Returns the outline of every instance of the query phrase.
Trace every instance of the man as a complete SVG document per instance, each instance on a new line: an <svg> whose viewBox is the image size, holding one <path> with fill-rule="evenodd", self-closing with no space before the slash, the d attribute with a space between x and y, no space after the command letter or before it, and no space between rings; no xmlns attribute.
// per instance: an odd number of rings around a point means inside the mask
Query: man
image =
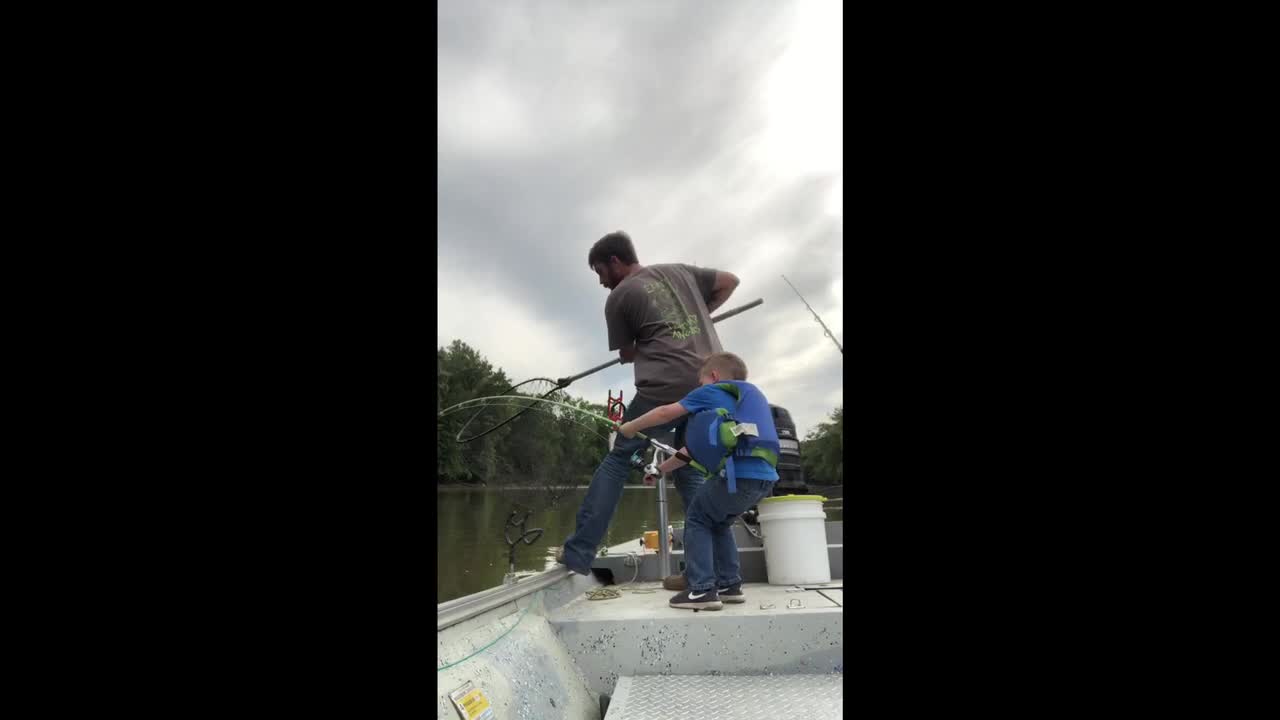
<svg viewBox="0 0 1280 720"><path fill-rule="evenodd" d="M659 406L676 402L699 386L699 371L705 357L723 350L709 315L726 302L740 281L730 273L680 264L641 266L629 236L621 230L599 239L589 251L588 266L597 274L600 284L611 292L604 306L610 350L618 350L622 363L635 363L636 397L626 409L624 420L628 422ZM557 559L573 571L586 576L616 508L631 468L630 457L647 446L646 441L619 436L594 475L576 519L576 530L566 541ZM687 512L705 478L687 465L674 472L674 483ZM678 448L687 417L652 428L656 436L675 428ZM671 575L663 583L671 590L685 590L684 576Z"/></svg>

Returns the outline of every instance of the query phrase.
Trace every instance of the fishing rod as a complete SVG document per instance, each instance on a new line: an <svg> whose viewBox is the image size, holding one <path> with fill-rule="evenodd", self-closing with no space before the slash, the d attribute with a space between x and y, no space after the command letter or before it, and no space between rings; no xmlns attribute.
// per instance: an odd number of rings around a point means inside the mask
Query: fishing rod
<svg viewBox="0 0 1280 720"><path fill-rule="evenodd" d="M795 287L784 275L782 277L802 301L812 314L817 322L823 327L825 335L830 338L843 355L843 349L832 333L819 316L807 302Z"/></svg>
<svg viewBox="0 0 1280 720"><path fill-rule="evenodd" d="M549 399L523 396L498 395L475 398L458 403L439 412L438 417L442 417L453 412L481 406L517 404L521 406L531 402L544 403L577 413L584 417L606 424L614 430L619 430L621 424L572 404ZM656 439L637 431L634 436L647 441L654 447L687 463L705 473L705 469L691 457Z"/></svg>

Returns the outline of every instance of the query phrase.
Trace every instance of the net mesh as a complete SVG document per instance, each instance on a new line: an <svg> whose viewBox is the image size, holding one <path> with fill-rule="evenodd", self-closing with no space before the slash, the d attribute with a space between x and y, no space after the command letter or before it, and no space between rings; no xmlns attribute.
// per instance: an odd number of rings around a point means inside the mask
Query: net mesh
<svg viewBox="0 0 1280 720"><path fill-rule="evenodd" d="M553 380L542 378L535 378L514 385L500 393L498 397L477 399L470 406L462 409L470 414L455 439L460 443L467 443L485 436L506 425L530 410L536 410L554 415L556 406L538 401L544 399L558 401L566 399L565 394Z"/></svg>

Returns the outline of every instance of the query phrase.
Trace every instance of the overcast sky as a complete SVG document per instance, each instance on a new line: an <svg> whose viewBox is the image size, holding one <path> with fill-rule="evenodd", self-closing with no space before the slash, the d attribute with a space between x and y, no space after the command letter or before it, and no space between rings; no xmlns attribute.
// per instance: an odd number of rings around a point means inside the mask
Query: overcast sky
<svg viewBox="0 0 1280 720"><path fill-rule="evenodd" d="M689 263L735 273L742 282L724 309L763 297L764 305L716 325L723 347L744 357L754 381L774 404L789 408L803 436L843 401L842 356L780 276L786 274L844 345L843 306L841 3L837 0L806 2L680 0L637 2L441 0L438 27L438 346L462 338L515 379L568 376L610 359L603 310L607 293L585 262L591 243L615 229L631 234L642 264ZM634 398L633 368L614 367L572 384L570 392L603 404L608 388Z"/></svg>

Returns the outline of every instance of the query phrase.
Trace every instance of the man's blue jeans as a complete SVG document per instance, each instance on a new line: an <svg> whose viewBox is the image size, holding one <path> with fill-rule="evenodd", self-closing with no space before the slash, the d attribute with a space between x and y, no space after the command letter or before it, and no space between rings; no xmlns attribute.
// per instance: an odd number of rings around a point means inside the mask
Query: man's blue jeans
<svg viewBox="0 0 1280 720"><path fill-rule="evenodd" d="M647 441L636 438L628 439L618 433L612 452L607 455L594 473L589 489L577 514L575 531L564 543L564 563L573 571L586 575L608 528L619 502L625 482L632 469L630 458L637 451L643 452L648 445ZM672 473L675 487L680 495L687 515L697 492L705 480L704 476L686 465ZM676 429L676 448L681 447L684 426L688 418L682 417L674 422L642 430L644 434L658 437L672 429ZM654 409L658 404L637 396L626 410L624 420L630 421ZM665 529L659 529L659 536L665 535Z"/></svg>
<svg viewBox="0 0 1280 720"><path fill-rule="evenodd" d="M737 493L729 494L726 479L717 475L708 480L687 511L684 534L686 572L689 590L695 592L706 590L713 587L726 588L741 582L738 549L732 533L732 526L736 517L769 495L774 482L737 477L736 482Z"/></svg>

